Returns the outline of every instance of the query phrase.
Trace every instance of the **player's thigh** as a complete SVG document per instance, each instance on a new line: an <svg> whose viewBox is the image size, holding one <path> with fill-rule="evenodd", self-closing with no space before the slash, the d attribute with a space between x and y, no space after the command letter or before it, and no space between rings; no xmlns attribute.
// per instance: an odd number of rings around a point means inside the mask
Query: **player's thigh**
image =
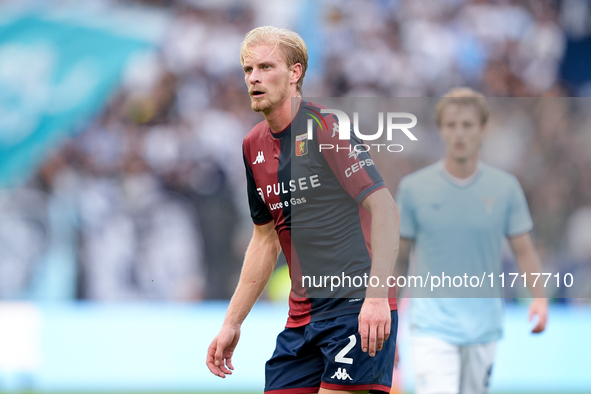
<svg viewBox="0 0 591 394"><path fill-rule="evenodd" d="M321 388L318 394L368 394L368 390L358 391L352 391L334 390L322 388Z"/></svg>
<svg viewBox="0 0 591 394"><path fill-rule="evenodd" d="M392 317L391 334L383 346L382 350L377 352L374 357L370 357L368 352L363 352L361 348L361 342L358 330L358 315L354 314L328 320L314 326L323 332L323 339L320 344L325 359L325 368L322 378L321 388L345 393L370 391L390 393L394 363L398 317L397 312L393 310Z"/></svg>
<svg viewBox="0 0 591 394"><path fill-rule="evenodd" d="M324 363L323 356L320 350L308 341L308 337L305 326L297 328L287 328L277 336L276 348L270 360L266 362L265 371L265 393L279 392L287 390L293 393L317 393L320 387L321 378L324 368Z"/></svg>
<svg viewBox="0 0 591 394"><path fill-rule="evenodd" d="M459 346L451 344L438 338L427 336L413 336L411 339L411 348L413 365L415 377L415 394L458 394L460 389L461 360Z"/></svg>
<svg viewBox="0 0 591 394"><path fill-rule="evenodd" d="M485 394L489 392L489 383L496 352L496 341L484 344L479 344L467 346L463 346L461 351L462 359L461 388L461 393L480 394Z"/></svg>

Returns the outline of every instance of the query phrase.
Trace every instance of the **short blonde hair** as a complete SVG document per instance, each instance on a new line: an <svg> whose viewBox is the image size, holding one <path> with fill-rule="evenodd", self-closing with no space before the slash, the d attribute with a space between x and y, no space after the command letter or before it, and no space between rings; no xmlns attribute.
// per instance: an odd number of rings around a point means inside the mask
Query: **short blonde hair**
<svg viewBox="0 0 591 394"><path fill-rule="evenodd" d="M484 95L468 87L453 88L445 94L438 102L436 106L436 122L440 127L442 113L445 107L450 104L463 105L473 105L477 110L480 116L482 126L487 123L489 116L489 109Z"/></svg>
<svg viewBox="0 0 591 394"><path fill-rule="evenodd" d="M297 83L296 87L299 93L301 93L304 77L307 69L308 63L307 47L300 35L288 29L282 29L271 26L263 26L254 29L247 33L244 40L241 45L240 58L241 65L244 65L244 59L251 54L250 47L257 45L266 44L275 45L275 49L279 48L282 51L286 65L290 67L298 63L302 64L302 73Z"/></svg>

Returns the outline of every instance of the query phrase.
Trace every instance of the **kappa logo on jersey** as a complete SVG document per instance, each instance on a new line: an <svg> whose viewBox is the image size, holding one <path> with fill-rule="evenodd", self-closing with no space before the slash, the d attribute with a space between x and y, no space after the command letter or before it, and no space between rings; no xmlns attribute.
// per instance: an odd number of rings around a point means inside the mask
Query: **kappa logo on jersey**
<svg viewBox="0 0 591 394"><path fill-rule="evenodd" d="M352 150L348 155L349 158L353 158L353 159L357 160L360 152L356 151L357 150Z"/></svg>
<svg viewBox="0 0 591 394"><path fill-rule="evenodd" d="M351 376L347 373L346 368L338 368L338 369L333 375L331 378L332 379L345 380L350 379L348 380L353 380Z"/></svg>
<svg viewBox="0 0 591 394"><path fill-rule="evenodd" d="M334 123L333 124L333 128L331 138L334 138L339 131L339 126L336 122Z"/></svg>
<svg viewBox="0 0 591 394"><path fill-rule="evenodd" d="M265 162L265 160L264 156L263 151L258 151L257 157L253 163L253 165L255 164L259 164Z"/></svg>
<svg viewBox="0 0 591 394"><path fill-rule="evenodd" d="M302 135L297 135L295 139L295 144L296 156L302 156L307 154L308 152L308 146L307 142L308 142L307 134L300 134Z"/></svg>

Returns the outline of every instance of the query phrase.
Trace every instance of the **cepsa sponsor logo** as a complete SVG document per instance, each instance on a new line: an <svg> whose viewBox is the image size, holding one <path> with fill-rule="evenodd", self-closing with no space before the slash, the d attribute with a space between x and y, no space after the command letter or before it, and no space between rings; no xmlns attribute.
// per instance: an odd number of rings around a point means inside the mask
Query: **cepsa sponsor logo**
<svg viewBox="0 0 591 394"><path fill-rule="evenodd" d="M364 167L374 166L374 163L372 159L364 159L366 160L361 160L357 162L356 162L351 166L345 170L345 176L348 178L353 174L357 172Z"/></svg>
<svg viewBox="0 0 591 394"><path fill-rule="evenodd" d="M309 140L313 140L313 121L314 119L321 129L329 127L325 119L320 113L324 114L333 114L339 121L333 123L332 134L333 139L338 132L339 140L344 140L349 141L351 137L351 122L349 117L345 112L335 109L321 109L319 114L317 111L313 111L317 116L309 114L313 119L307 119L307 136ZM385 118L387 119L386 124L386 137L388 141L392 141L394 131L399 130L403 132L411 141L417 141L416 137L409 129L417 125L417 119L415 115L411 113L401 112L387 112ZM341 149L359 152L368 152L373 148L379 152L381 147L385 147L388 152L401 152L404 147L400 144L361 144L342 146L331 144L319 144L319 151L332 149L341 150ZM374 134L370 135L362 134L359 129L359 112L353 112L353 129L354 133L360 140L367 141L374 141L381 137L384 131L384 112L378 112L378 131ZM394 121L396 119L406 119L410 122L402 123L398 123Z"/></svg>

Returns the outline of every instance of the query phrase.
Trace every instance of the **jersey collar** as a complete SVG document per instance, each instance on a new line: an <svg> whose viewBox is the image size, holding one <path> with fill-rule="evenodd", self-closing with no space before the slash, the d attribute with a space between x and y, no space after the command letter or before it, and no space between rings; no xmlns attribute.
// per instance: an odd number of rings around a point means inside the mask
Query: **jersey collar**
<svg viewBox="0 0 591 394"><path fill-rule="evenodd" d="M460 187L466 187L472 184L480 175L482 171L482 165L480 161L477 164L476 170L471 175L466 178L460 178L456 177L449 172L445 167L443 159L437 163L437 165L439 170L443 177L453 184Z"/></svg>

